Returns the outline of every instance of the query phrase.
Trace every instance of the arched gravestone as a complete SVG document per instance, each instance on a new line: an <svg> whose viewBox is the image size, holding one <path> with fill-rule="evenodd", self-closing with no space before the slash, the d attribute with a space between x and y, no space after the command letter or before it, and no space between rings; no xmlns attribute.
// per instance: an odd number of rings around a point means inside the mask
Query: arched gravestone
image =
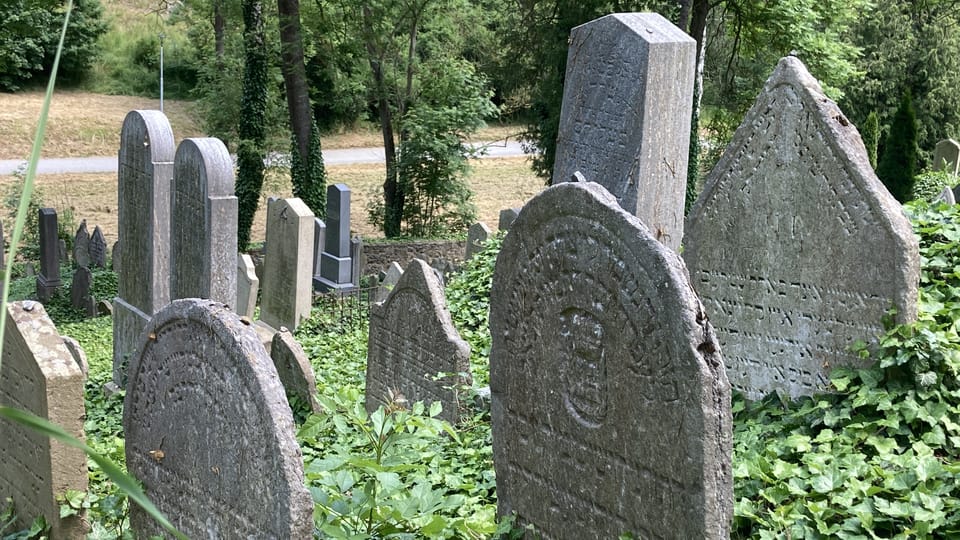
<svg viewBox="0 0 960 540"><path fill-rule="evenodd" d="M295 440L293 418L277 373L253 329L225 306L208 300L186 299L174 301L158 313L145 329L129 367L124 408L125 452L128 471L141 481L153 502L181 532L192 538L312 538L312 500L305 487L300 450ZM138 507L131 506L131 524L139 539L162 533L160 527Z"/></svg>
<svg viewBox="0 0 960 540"><path fill-rule="evenodd" d="M173 177L174 143L173 134L169 122L163 113L158 111L132 111L126 115L122 128L118 167L118 233L123 245L120 255L121 271L118 282L118 294L113 303L113 382L122 387L128 358L135 348L141 331L153 315L170 301L169 286L170 186Z"/></svg>
<svg viewBox="0 0 960 540"><path fill-rule="evenodd" d="M457 333L447 309L441 280L433 269L423 260L413 259L383 303L371 305L366 378L366 409L371 412L397 395L402 395L408 403L423 401L428 405L436 401L442 404L442 418L452 423L459 421L459 388L472 383L469 364L470 347Z"/></svg>
<svg viewBox="0 0 960 540"><path fill-rule="evenodd" d="M171 226L170 281L171 299L188 298L206 298L230 305L237 311L237 246L238 201L235 195L233 162L227 149L218 138L191 138L181 141L175 156L174 179L171 188Z"/></svg>
<svg viewBox="0 0 960 540"><path fill-rule="evenodd" d="M732 514L731 431L730 390L717 344L679 256L655 240L637 218L623 210L612 195L595 182L558 183L530 200L511 227L498 257L491 291L490 320L492 339L490 380L494 455L499 514L517 513L522 523L532 523L544 539L616 538L628 530L639 538L728 538Z"/></svg>
<svg viewBox="0 0 960 540"><path fill-rule="evenodd" d="M730 383L752 400L778 389L793 397L828 389L830 368L865 363L848 348L857 341L874 341L882 333L881 318L890 307L897 307L897 322L912 320L917 314L918 243L902 210L874 174L858 132L794 56L781 60L713 171L689 216L684 254L694 288L698 291L722 345Z"/></svg>

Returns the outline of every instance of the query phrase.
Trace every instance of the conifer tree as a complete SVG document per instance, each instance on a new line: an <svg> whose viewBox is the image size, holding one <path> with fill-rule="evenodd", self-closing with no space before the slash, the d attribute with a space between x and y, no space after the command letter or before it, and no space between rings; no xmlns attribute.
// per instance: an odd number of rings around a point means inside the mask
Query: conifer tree
<svg viewBox="0 0 960 540"><path fill-rule="evenodd" d="M913 189L914 176L917 158L917 121L910 93L908 89L903 95L899 106L892 120L883 153L877 167L877 175L895 198L902 203L910 199Z"/></svg>

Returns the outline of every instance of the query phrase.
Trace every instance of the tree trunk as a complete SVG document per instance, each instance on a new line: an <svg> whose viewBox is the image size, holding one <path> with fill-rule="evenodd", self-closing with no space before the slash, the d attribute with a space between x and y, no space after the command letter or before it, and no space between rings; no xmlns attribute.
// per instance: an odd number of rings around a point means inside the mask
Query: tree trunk
<svg viewBox="0 0 960 540"><path fill-rule="evenodd" d="M306 76L301 33L299 0L277 0L278 7L282 68L291 126L301 158L305 164L308 161L312 113Z"/></svg>

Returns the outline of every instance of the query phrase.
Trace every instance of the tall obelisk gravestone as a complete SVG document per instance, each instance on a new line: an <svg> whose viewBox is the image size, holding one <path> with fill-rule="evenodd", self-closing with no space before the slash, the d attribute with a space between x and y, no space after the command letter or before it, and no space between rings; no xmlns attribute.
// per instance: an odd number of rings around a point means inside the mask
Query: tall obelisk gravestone
<svg viewBox="0 0 960 540"><path fill-rule="evenodd" d="M696 46L695 41L660 15L653 13L622 13L605 16L571 30L553 179L554 184L570 181L576 171L581 171L588 181L600 183L615 196L621 207L640 218L658 241L676 251L682 240Z"/></svg>
<svg viewBox="0 0 960 540"><path fill-rule="evenodd" d="M123 246L120 254L122 272L119 277L118 294L114 301L113 330L114 337L113 356L113 382L122 388L125 382L125 369L130 355L135 349L139 335L154 314L169 302L170 191L174 167L174 138L169 122L163 113L158 111L131 111L125 118L121 133L118 179L118 234Z"/></svg>
<svg viewBox="0 0 960 540"><path fill-rule="evenodd" d="M52 297L61 284L58 244L58 225L56 209L50 208L41 208L38 215L40 254L40 272L36 279L36 293L41 302L48 302Z"/></svg>
<svg viewBox="0 0 960 540"><path fill-rule="evenodd" d="M350 208L351 190L345 184L337 184L327 187L327 205L326 210L324 251L320 256L320 277L313 279L314 288L322 292L347 290L353 288L352 277L352 266L350 253Z"/></svg>

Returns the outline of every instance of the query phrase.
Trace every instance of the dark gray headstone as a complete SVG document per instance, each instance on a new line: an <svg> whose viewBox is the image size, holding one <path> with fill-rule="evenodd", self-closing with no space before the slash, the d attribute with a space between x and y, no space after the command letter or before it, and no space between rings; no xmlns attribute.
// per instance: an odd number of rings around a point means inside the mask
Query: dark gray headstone
<svg viewBox="0 0 960 540"><path fill-rule="evenodd" d="M933 163L933 171L944 171L956 176L960 170L960 143L952 139L946 139L938 142L935 148Z"/></svg>
<svg viewBox="0 0 960 540"><path fill-rule="evenodd" d="M905 322L916 318L919 274L918 243L902 210L876 176L856 128L826 95L798 58L786 56L779 63L711 174L689 216L684 253L694 287L699 293L722 346L730 383L752 400L776 390L793 397L828 390L830 369L840 366L864 366L869 363L849 348L858 341L874 342L884 331L880 320L891 306L897 309L896 322Z"/></svg>
<svg viewBox="0 0 960 540"><path fill-rule="evenodd" d="M74 237L73 252L73 257L75 264L79 267L89 267L91 262L89 253L90 245L90 235L87 227L86 220L83 219Z"/></svg>
<svg viewBox="0 0 960 540"><path fill-rule="evenodd" d="M731 396L717 342L679 256L656 240L635 216L623 210L612 195L597 183L561 183L546 190L527 203L505 239L497 260L490 299L491 354L490 379L493 447L499 514L518 513L520 523L532 523L545 539L615 538L628 531L636 538L729 538L733 509Z"/></svg>
<svg viewBox="0 0 960 540"><path fill-rule="evenodd" d="M210 300L176 300L155 315L145 329L130 363L123 412L126 463L129 472L141 482L155 505L188 538L273 538L310 539L313 531L313 503L305 484L301 453L294 436L294 422L275 368L252 328L225 306ZM161 529L141 508L131 505L129 521L138 539L161 534Z"/></svg>
<svg viewBox="0 0 960 540"><path fill-rule="evenodd" d="M326 235L326 226L323 220L319 218L315 218L315 227L313 257L313 280L315 284L319 280L321 276L320 272L322 255L324 251Z"/></svg>
<svg viewBox="0 0 960 540"><path fill-rule="evenodd" d="M300 322L309 316L312 300L311 272L314 225L315 216L300 198L275 200L268 208L263 275L261 279L261 321L276 330L283 326L295 331Z"/></svg>
<svg viewBox="0 0 960 540"><path fill-rule="evenodd" d="M90 265L99 268L105 268L106 264L107 248L107 242L100 227L96 226L91 236L89 246L89 251Z"/></svg>
<svg viewBox="0 0 960 540"><path fill-rule="evenodd" d="M317 391L314 373L308 357L289 330L282 327L273 337L270 351L270 355L287 395L296 397L303 403L308 405L313 412L321 412L321 407L316 399Z"/></svg>
<svg viewBox="0 0 960 540"><path fill-rule="evenodd" d="M170 189L173 176L174 141L169 122L163 113L158 111L131 111L125 118L122 129L118 165L118 236L121 243L118 294L114 301L113 334L113 381L118 386L123 386L125 368L129 355L133 352L142 329L154 314L169 302Z"/></svg>
<svg viewBox="0 0 960 540"><path fill-rule="evenodd" d="M121 262L120 243L118 239L113 245L111 252L111 268L115 273L119 274L121 270Z"/></svg>
<svg viewBox="0 0 960 540"><path fill-rule="evenodd" d="M38 299L42 302L46 302L51 299L61 284L60 275L58 237L57 214L53 208L41 208L39 212L39 237L40 259L40 272L36 280L36 290Z"/></svg>
<svg viewBox="0 0 960 540"><path fill-rule="evenodd" d="M321 255L320 278L313 282L316 289L323 292L348 290L353 288L352 279L352 264L350 256L350 207L351 191L345 184L336 184L327 187L326 226L326 235L324 251Z"/></svg>
<svg viewBox="0 0 960 540"><path fill-rule="evenodd" d="M569 181L575 171L581 171L587 179L604 185L627 211L637 215L660 242L675 250L679 249L683 233L684 206L696 55L696 41L657 13L619 13L605 16L576 27L571 31L553 177L554 183Z"/></svg>
<svg viewBox="0 0 960 540"><path fill-rule="evenodd" d="M92 272L86 267L78 267L74 273L70 289L71 304L74 308L81 309L86 311L90 301L90 294L93 281Z"/></svg>
<svg viewBox="0 0 960 540"><path fill-rule="evenodd" d="M511 208L501 210L499 214L498 225L498 231L504 231L508 230L519 213L519 209Z"/></svg>
<svg viewBox="0 0 960 540"><path fill-rule="evenodd" d="M175 155L174 178L171 188L171 220L170 291L171 299L188 298L207 298L232 306L237 298L237 246L238 201L234 193L234 172L232 158L221 140L214 138L188 138L181 142Z"/></svg>
<svg viewBox="0 0 960 540"><path fill-rule="evenodd" d="M470 226L467 235L467 243L465 256L465 260L469 260L474 255L482 250L491 233L490 229L483 223L478 222Z"/></svg>
<svg viewBox="0 0 960 540"><path fill-rule="evenodd" d="M366 409L371 412L381 405L395 402L400 395L410 404L420 400L426 403L441 402L443 409L441 417L453 423L458 421L460 413L459 392L461 387L472 383L469 366L470 346L458 335L447 310L442 285L434 272L427 263L415 258L408 266L394 289L383 303L371 305L366 378Z"/></svg>

